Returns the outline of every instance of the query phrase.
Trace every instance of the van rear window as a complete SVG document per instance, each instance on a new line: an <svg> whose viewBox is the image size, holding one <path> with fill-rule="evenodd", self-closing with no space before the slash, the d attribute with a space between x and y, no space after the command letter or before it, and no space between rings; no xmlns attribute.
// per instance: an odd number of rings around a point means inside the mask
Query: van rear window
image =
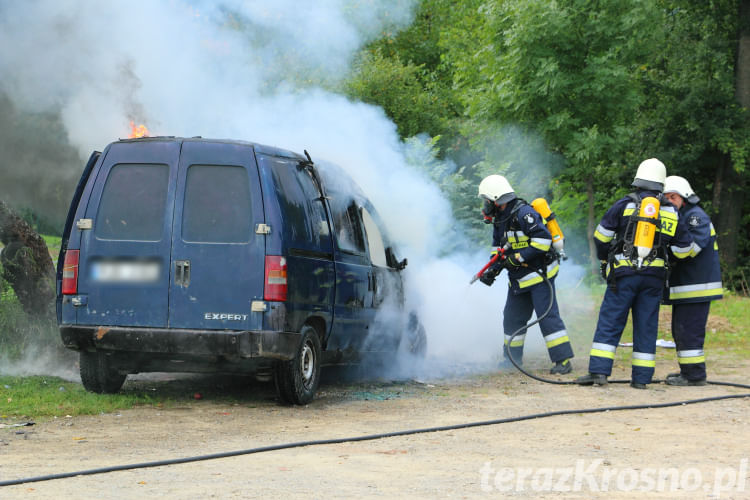
<svg viewBox="0 0 750 500"><path fill-rule="evenodd" d="M243 166L190 165L187 172L182 225L182 240L189 242L240 243L249 241L252 216L248 172Z"/></svg>
<svg viewBox="0 0 750 500"><path fill-rule="evenodd" d="M161 240L164 226L164 216L168 189L169 167L163 164L117 164L111 169L104 187L95 224L96 238L118 240L157 241Z"/></svg>

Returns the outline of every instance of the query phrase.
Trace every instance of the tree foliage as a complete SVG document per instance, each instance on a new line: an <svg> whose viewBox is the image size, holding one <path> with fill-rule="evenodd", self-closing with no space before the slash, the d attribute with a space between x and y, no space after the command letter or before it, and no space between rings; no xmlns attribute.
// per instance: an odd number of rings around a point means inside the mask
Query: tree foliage
<svg viewBox="0 0 750 500"><path fill-rule="evenodd" d="M747 220L750 207L742 194L747 183L750 142L747 112L738 95L738 75L744 60L736 56L743 34L742 11L750 18L750 0L532 0L469 0L457 3L440 0L424 0L411 27L379 39L366 48L362 62L349 85L349 95L382 105L405 138L423 133L443 137L431 145L456 163L453 169L436 175L458 214L472 228L478 212L469 208L476 200L473 187L488 172L504 173L523 197L547 196L574 238L565 238L582 257L592 252L588 244L594 226L612 200L628 192L637 166L646 157L663 159L670 174L683 175L691 181L719 229L723 256L749 256ZM745 261L725 259L732 270ZM744 31L750 47L750 20Z"/></svg>

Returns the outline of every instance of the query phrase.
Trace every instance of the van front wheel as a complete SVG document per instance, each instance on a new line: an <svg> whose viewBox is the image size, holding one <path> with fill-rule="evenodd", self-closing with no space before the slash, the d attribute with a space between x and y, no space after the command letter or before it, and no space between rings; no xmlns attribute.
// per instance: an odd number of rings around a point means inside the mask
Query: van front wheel
<svg viewBox="0 0 750 500"><path fill-rule="evenodd" d="M302 329L301 341L294 359L287 361L278 362L276 366L274 376L277 393L283 403L303 405L312 401L320 381L321 347L317 331L311 326L305 325Z"/></svg>
<svg viewBox="0 0 750 500"><path fill-rule="evenodd" d="M120 390L127 376L126 374L121 374L112 368L108 356L101 352L95 352L81 351L79 360L80 362L80 375L84 388L90 392L111 394L116 393Z"/></svg>

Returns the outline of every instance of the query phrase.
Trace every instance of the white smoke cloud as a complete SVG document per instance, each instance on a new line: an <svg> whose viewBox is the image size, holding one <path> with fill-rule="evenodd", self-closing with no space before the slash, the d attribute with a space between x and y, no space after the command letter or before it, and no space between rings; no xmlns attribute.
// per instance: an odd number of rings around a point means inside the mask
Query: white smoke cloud
<svg viewBox="0 0 750 500"><path fill-rule="evenodd" d="M409 302L416 305L429 334L429 356L462 362L486 362L498 354L502 341L501 312L506 288L500 281L490 290L478 283L469 288L469 279L487 259L486 249L476 254L439 257L453 221L450 206L437 187L422 174L409 167L395 127L382 110L310 85L311 81L335 82L343 78L356 51L384 30L402 28L412 21L416 0L234 1L211 2L171 0L149 1L42 0L0 3L0 88L19 109L31 112L59 111L70 141L85 159L91 151L129 134L129 122L146 123L152 134L242 139L300 151L307 149L314 158L329 160L347 169L377 207L389 233L410 261L406 271Z"/></svg>

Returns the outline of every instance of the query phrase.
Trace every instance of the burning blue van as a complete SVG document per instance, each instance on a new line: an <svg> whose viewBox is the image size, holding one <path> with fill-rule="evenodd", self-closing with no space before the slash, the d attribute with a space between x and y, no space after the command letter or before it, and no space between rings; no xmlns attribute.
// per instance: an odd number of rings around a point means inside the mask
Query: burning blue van
<svg viewBox="0 0 750 500"><path fill-rule="evenodd" d="M322 365L357 361L366 353L426 352L426 335L415 314L404 311L404 293L401 272L407 261L398 259L372 204L342 170L334 166L314 164L309 156L244 141L165 137L120 140L91 155L77 186L66 222L57 270L57 314L63 345L80 352L80 374L85 389L99 393L119 392L128 374L153 371L251 373L261 379L274 380L281 402L304 405L314 399Z"/></svg>

